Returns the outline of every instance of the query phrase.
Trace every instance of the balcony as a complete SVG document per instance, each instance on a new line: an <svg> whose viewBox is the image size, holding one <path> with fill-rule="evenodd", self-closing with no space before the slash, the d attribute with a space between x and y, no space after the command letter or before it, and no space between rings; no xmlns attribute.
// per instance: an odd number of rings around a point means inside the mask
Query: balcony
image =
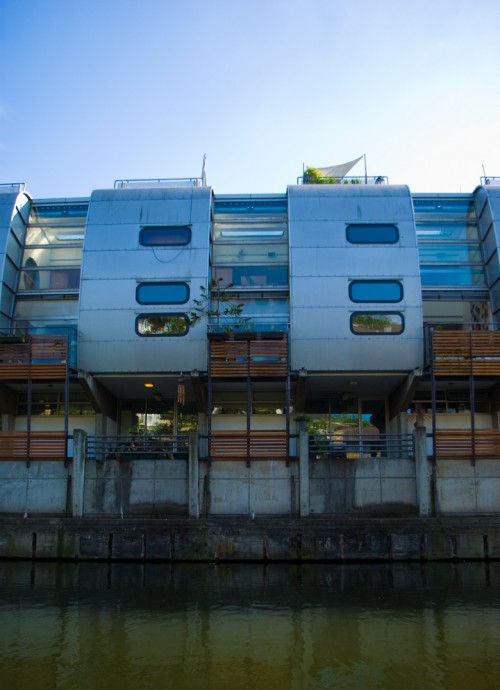
<svg viewBox="0 0 500 690"><path fill-rule="evenodd" d="M7 380L39 380L66 379L70 338L67 333L26 335L13 332L5 334L0 334L0 379Z"/></svg>
<svg viewBox="0 0 500 690"><path fill-rule="evenodd" d="M495 377L500 375L500 331L488 330L432 330L433 371L436 376L466 376Z"/></svg>
<svg viewBox="0 0 500 690"><path fill-rule="evenodd" d="M500 459L500 430L496 429L482 430L457 430L436 430L435 435L435 448L437 460L469 460L473 461L477 459Z"/></svg>
<svg viewBox="0 0 500 690"><path fill-rule="evenodd" d="M0 460L21 460L25 461L34 460L60 460L66 458L66 435L64 431L0 431Z"/></svg>
<svg viewBox="0 0 500 690"><path fill-rule="evenodd" d="M288 341L287 334L282 332L246 333L234 332L230 333L209 333L209 357L210 375L214 378L282 378L287 376L288 370Z"/></svg>
<svg viewBox="0 0 500 690"><path fill-rule="evenodd" d="M243 430L235 431L216 430L209 433L209 457L213 460L288 460L288 436L286 431Z"/></svg>

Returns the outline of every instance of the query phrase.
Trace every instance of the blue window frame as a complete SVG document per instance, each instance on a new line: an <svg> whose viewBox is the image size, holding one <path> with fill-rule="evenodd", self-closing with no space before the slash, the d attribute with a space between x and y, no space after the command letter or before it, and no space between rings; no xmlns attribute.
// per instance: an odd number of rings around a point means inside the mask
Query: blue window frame
<svg viewBox="0 0 500 690"><path fill-rule="evenodd" d="M140 304L185 304L189 299L190 292L188 284L184 282L145 282L138 284L136 291L136 301Z"/></svg>
<svg viewBox="0 0 500 690"><path fill-rule="evenodd" d="M352 281L349 285L349 298L354 302L365 302L370 303L387 302L392 302L396 303L401 301L403 297L403 286L400 281L392 280L360 280L358 281Z"/></svg>
<svg viewBox="0 0 500 690"><path fill-rule="evenodd" d="M156 226L147 226L141 228L139 236L139 243L144 246L184 246L190 243L192 234L190 225L161 225Z"/></svg>
<svg viewBox="0 0 500 690"><path fill-rule="evenodd" d="M182 336L186 335L189 329L189 319L187 315L182 313L156 313L152 314L141 314L136 317L136 333L141 336L151 337Z"/></svg>
<svg viewBox="0 0 500 690"><path fill-rule="evenodd" d="M347 225L346 230L346 237L349 242L355 244L393 244L399 242L399 232L398 228L395 224L379 223L356 223Z"/></svg>
<svg viewBox="0 0 500 690"><path fill-rule="evenodd" d="M363 312L355 312L351 314L350 325L351 331L356 335L400 335L404 330L404 316L399 312L385 312L365 311Z"/></svg>

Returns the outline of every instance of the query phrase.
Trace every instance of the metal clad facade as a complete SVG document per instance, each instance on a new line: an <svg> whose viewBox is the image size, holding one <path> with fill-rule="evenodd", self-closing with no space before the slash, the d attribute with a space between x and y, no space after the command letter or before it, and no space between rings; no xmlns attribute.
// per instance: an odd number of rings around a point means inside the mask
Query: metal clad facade
<svg viewBox="0 0 500 690"><path fill-rule="evenodd" d="M25 224L29 215L30 198L26 193L0 193L0 278L1 292L0 315L0 328L10 328L14 302L18 279L26 228Z"/></svg>
<svg viewBox="0 0 500 690"><path fill-rule="evenodd" d="M409 190L406 186L308 185L289 187L291 358L292 369L304 368L310 371L376 371L390 370L409 371L422 365L422 314L418 256L412 204ZM349 285L351 280L400 280L403 286L403 299L397 304L359 304L350 300ZM356 312L400 312L404 321L404 331L398 335L356 335L351 329L351 315ZM399 232L398 242L391 244L365 243L356 245L348 241L346 231L348 224L395 224Z"/></svg>
<svg viewBox="0 0 500 690"><path fill-rule="evenodd" d="M161 372L206 369L206 334L203 328L190 329L185 336L139 336L136 331L136 319L139 314L168 314L189 313L202 285L207 285L211 199L211 188L132 189L96 191L92 194L86 231L83 256L79 324L79 367L91 372ZM143 305L136 301L137 284L144 282L182 281L190 286L190 300L184 305ZM191 241L186 246L142 246L138 240L142 227L189 225L191 229Z"/></svg>

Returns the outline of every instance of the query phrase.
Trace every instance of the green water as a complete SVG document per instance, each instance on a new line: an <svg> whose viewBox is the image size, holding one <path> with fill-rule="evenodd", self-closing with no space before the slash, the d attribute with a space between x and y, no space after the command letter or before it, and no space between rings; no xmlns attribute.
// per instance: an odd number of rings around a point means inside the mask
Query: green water
<svg viewBox="0 0 500 690"><path fill-rule="evenodd" d="M4 690L88 690L197 689L217 690L274 689L426 689L479 690L500 688L500 563L402 565L255 565L190 565L70 564L0 562L0 687Z"/></svg>

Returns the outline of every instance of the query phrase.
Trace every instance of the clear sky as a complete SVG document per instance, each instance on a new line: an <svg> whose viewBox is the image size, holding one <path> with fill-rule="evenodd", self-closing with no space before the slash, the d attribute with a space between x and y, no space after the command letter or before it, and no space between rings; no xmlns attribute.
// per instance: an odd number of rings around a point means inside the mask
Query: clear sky
<svg viewBox="0 0 500 690"><path fill-rule="evenodd" d="M366 153L368 174L388 176L391 183L407 183L413 192L471 192L479 181L483 164L488 175L500 175L500 2L496 0L41 0L0 0L0 182L24 182L34 197L88 196L93 189L112 186L115 179L200 176L203 154L207 154L207 180L217 193L281 193L301 175L303 163L313 166L337 165ZM361 162L352 174L364 174Z"/></svg>

